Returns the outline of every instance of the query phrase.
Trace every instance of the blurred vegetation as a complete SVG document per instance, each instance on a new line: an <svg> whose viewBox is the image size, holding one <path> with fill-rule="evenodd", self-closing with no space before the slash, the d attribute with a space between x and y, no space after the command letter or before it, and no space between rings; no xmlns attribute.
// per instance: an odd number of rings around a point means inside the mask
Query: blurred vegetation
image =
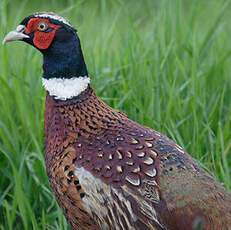
<svg viewBox="0 0 231 230"><path fill-rule="evenodd" d="M173 139L183 147L229 189L231 189L231 60L231 18L231 1L219 0L142 0L90 0L84 1L64 0L54 1L0 0L0 41L5 34L16 27L25 16L38 11L53 11L69 19L78 30L86 60L97 94L112 106L126 112L130 118L164 133ZM21 42L16 42L4 47L0 46L0 206L0 229L69 229L61 212L57 206L49 187L44 165L43 136L44 91L41 84L41 55L33 48Z"/></svg>

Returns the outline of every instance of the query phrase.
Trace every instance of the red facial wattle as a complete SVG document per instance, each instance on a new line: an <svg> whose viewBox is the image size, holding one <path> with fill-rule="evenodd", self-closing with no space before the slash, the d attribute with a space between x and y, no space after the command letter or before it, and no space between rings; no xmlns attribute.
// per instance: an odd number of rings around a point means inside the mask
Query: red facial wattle
<svg viewBox="0 0 231 230"><path fill-rule="evenodd" d="M34 33L34 35L33 42L36 48L43 50L48 49L51 44L55 36L55 34L58 28L60 28L60 25L57 25L50 23L49 19L33 18L28 22L28 24L26 28L25 33L30 34L30 33ZM38 28L39 23L40 23L43 22L47 24L49 29L48 32L44 31L39 31Z"/></svg>
<svg viewBox="0 0 231 230"><path fill-rule="evenodd" d="M47 33L41 32L39 31L35 32L33 42L35 46L39 49L43 50L49 48L49 47L51 44L54 38L55 34L56 31L54 30L52 31Z"/></svg>

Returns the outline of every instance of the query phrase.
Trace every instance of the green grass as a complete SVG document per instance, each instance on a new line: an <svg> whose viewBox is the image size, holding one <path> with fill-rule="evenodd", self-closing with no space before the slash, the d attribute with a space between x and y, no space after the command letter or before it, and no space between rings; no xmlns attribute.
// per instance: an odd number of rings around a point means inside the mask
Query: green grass
<svg viewBox="0 0 231 230"><path fill-rule="evenodd" d="M127 113L130 118L166 134L182 146L230 190L231 186L231 49L231 1L215 0L146 0L142 1L132 0L46 1L18 1L0 0L0 41L9 30L14 29L24 17L33 12L43 10L54 11L68 18L78 30L89 71L92 77L93 84L97 92L107 103ZM61 211L57 206L49 187L44 165L43 134L44 91L41 85L41 55L34 49L23 43L15 42L4 47L0 45L0 204L0 229L68 229L67 225Z"/></svg>

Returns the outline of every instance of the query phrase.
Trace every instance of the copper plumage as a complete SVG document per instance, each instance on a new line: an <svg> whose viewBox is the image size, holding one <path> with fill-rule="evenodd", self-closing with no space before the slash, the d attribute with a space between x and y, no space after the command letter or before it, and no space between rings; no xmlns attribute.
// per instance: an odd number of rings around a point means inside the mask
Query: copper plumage
<svg viewBox="0 0 231 230"><path fill-rule="evenodd" d="M171 140L159 133L129 120L125 115L109 107L96 96L90 88L77 98L65 102L56 100L48 95L46 102L46 117L45 121L46 141L46 163L50 180L60 205L65 211L65 215L74 229L101 229L105 224L108 229L197 229L197 226L203 226L203 229L229 229L231 222L231 197L229 193L200 167L190 156ZM105 200L102 199L102 203L96 204L95 212L87 214L83 203L86 196L90 199L93 194L87 190L83 190L75 172L77 167L82 167L94 177L99 179L99 183L105 184L106 191L100 190L95 196L103 197L105 191ZM98 216L97 208L107 208L106 216ZM109 201L107 195L111 196Z"/></svg>

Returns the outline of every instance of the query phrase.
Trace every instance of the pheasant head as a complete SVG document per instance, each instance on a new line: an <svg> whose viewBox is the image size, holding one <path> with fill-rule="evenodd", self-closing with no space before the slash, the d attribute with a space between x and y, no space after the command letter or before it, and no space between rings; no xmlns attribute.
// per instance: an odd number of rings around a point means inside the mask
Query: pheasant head
<svg viewBox="0 0 231 230"><path fill-rule="evenodd" d="M17 26L16 30L10 32L4 37L3 43L14 41L23 41L33 46L41 52L43 56L43 83L45 87L50 93L52 95L59 99L67 99L78 95L80 91L86 88L90 82L79 39L76 29L71 26L69 22L64 19L64 18L53 13L35 13L23 19L21 23ZM74 85L78 87L71 87ZM68 81L64 81L68 79Z"/></svg>

